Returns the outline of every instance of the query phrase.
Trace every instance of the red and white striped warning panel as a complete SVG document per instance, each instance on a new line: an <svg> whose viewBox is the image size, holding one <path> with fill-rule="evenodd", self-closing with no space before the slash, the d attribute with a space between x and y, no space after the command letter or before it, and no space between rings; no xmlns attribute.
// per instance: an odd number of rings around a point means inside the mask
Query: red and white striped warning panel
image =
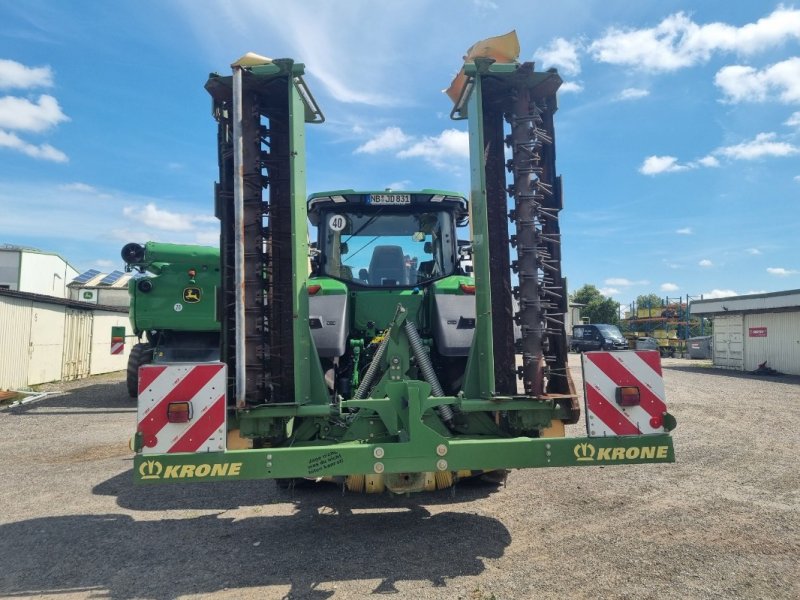
<svg viewBox="0 0 800 600"><path fill-rule="evenodd" d="M659 351L628 351L606 352L584 352L582 359L587 430L589 437L634 435L664 433L663 417L666 412L665 393ZM639 399L635 405L622 405L620 398L621 388L637 388Z"/></svg>
<svg viewBox="0 0 800 600"><path fill-rule="evenodd" d="M110 353L113 355L118 355L123 354L124 350L124 337L112 337Z"/></svg>
<svg viewBox="0 0 800 600"><path fill-rule="evenodd" d="M138 419L137 431L142 433L143 454L223 451L225 447L226 431L226 365L222 363L143 365L139 370Z"/></svg>

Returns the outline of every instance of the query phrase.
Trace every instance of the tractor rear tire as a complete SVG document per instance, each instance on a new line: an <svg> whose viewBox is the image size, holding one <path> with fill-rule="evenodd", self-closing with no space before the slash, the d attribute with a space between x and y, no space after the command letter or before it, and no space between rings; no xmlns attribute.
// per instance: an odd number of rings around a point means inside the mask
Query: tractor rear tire
<svg viewBox="0 0 800 600"><path fill-rule="evenodd" d="M152 357L152 351L149 343L140 343L133 346L130 353L127 368L127 373L126 380L128 392L131 398L138 398L138 372L140 366L151 363Z"/></svg>

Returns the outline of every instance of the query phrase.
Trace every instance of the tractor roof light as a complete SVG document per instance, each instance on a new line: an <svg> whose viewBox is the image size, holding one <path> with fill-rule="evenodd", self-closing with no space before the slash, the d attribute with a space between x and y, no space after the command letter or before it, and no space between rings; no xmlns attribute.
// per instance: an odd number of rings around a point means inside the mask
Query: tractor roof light
<svg viewBox="0 0 800 600"><path fill-rule="evenodd" d="M640 405L640 401L641 401L639 388L635 386L622 386L617 388L616 393L616 400L617 404L624 407Z"/></svg>

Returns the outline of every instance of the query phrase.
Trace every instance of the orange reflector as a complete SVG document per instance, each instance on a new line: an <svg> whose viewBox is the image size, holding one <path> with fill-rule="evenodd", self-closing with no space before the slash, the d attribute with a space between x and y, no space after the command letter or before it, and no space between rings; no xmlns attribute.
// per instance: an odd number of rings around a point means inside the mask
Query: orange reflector
<svg viewBox="0 0 800 600"><path fill-rule="evenodd" d="M192 415L191 412L191 403L187 401L182 401L180 402L172 402L168 404L168 422L173 423L185 423L190 421Z"/></svg>
<svg viewBox="0 0 800 600"><path fill-rule="evenodd" d="M635 386L624 386L622 387L618 387L616 391L616 400L618 405L623 406L635 406L640 404L640 397L639 388Z"/></svg>
<svg viewBox="0 0 800 600"><path fill-rule="evenodd" d="M194 269L190 269L188 272L189 277L193 279L195 278L196 274L196 270Z"/></svg>
<svg viewBox="0 0 800 600"><path fill-rule="evenodd" d="M476 288L474 284L469 284L461 283L460 285L460 289L461 289L463 293L473 295L475 294L475 290Z"/></svg>
<svg viewBox="0 0 800 600"><path fill-rule="evenodd" d="M307 290L309 295L314 295L320 291L321 287L322 286L318 284L315 284L307 286Z"/></svg>

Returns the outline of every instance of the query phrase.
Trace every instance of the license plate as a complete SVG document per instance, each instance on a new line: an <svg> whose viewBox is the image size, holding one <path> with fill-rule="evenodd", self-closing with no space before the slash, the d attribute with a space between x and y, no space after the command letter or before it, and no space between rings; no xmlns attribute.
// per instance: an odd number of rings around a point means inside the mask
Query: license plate
<svg viewBox="0 0 800 600"><path fill-rule="evenodd" d="M370 194L368 197L368 203L372 205L406 205L411 203L411 194Z"/></svg>

